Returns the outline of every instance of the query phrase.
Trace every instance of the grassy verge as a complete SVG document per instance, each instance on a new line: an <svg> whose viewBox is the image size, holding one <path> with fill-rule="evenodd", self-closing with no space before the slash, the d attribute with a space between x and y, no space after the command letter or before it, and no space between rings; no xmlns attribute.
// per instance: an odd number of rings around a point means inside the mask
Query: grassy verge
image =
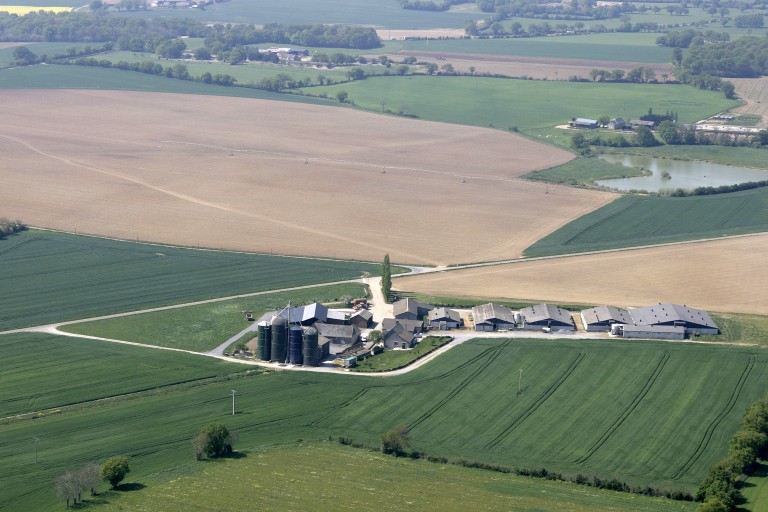
<svg viewBox="0 0 768 512"><path fill-rule="evenodd" d="M764 460L760 467L744 482L741 492L747 503L742 506L742 510L746 510L750 512L768 512L768 464Z"/></svg>
<svg viewBox="0 0 768 512"><path fill-rule="evenodd" d="M389 371L402 368L423 357L448 343L453 339L449 336L443 336L439 337L431 336L427 336L420 341L415 348L408 350L391 350L372 356L367 357L352 370L362 372L378 372Z"/></svg>
<svg viewBox="0 0 768 512"><path fill-rule="evenodd" d="M577 158L559 166L532 172L522 177L530 180L572 186L596 187L595 180L641 176L644 174L638 169L630 168L606 162L597 158L583 158Z"/></svg>
<svg viewBox="0 0 768 512"><path fill-rule="evenodd" d="M343 296L361 297L366 296L367 291L365 285L354 283L342 284L267 294L213 303L122 317L98 321L74 324L62 327L67 332L202 352L211 350L250 325L241 312L245 310L253 311L254 317L258 318L265 312L285 307L290 300L295 305L317 302L327 303L340 301Z"/></svg>
<svg viewBox="0 0 768 512"><path fill-rule="evenodd" d="M730 314L720 314L714 313L710 315L721 330L721 335L705 335L695 338L705 341L754 344L768 345L768 316L740 314L728 313Z"/></svg>

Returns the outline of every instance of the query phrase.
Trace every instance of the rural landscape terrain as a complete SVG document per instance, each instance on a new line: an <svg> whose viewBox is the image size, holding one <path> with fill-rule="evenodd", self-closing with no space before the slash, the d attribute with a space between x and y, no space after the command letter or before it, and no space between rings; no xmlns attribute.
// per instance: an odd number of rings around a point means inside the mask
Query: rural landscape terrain
<svg viewBox="0 0 768 512"><path fill-rule="evenodd" d="M329 0L267 1L24 0L0 8L0 266L0 510L365 510L768 511L768 46L764 1L635 2L464 0ZM720 334L689 332L685 339L629 339L589 332L577 312L605 304L621 308L675 304L710 312ZM292 312L342 311L343 321L368 313L357 343L317 364L307 362L306 335L318 331ZM521 311L544 302L559 305L579 330L497 328L481 333L476 309L490 302ZM304 337L304 364L263 355L262 327L289 324ZM411 346L387 341L407 324L388 329L381 320L396 313L415 304ZM460 310L459 330L436 326L416 311L426 304Z"/></svg>

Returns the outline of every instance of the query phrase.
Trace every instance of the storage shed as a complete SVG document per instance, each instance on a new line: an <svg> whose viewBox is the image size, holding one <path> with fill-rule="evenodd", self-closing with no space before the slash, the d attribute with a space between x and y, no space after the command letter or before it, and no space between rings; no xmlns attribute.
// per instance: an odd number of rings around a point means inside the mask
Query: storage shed
<svg viewBox="0 0 768 512"><path fill-rule="evenodd" d="M582 128L593 129L598 127L598 121L593 119L581 118L573 118L569 123L569 127L576 128Z"/></svg>
<svg viewBox="0 0 768 512"><path fill-rule="evenodd" d="M626 310L610 306L603 305L581 311L580 315L584 328L589 332L609 332L613 324L632 324L633 322L630 316Z"/></svg>
<svg viewBox="0 0 768 512"><path fill-rule="evenodd" d="M509 330L515 328L515 316L512 310L504 306L491 303L473 307L472 312L475 331L480 331Z"/></svg>
<svg viewBox="0 0 768 512"><path fill-rule="evenodd" d="M532 330L536 330L546 328L550 328L553 330L575 330L576 328L570 312L556 306L548 304L541 304L521 309L520 313L523 319L523 329Z"/></svg>
<svg viewBox="0 0 768 512"><path fill-rule="evenodd" d="M405 349L413 347L415 337L413 333L409 332L400 324L396 324L393 328L386 332L384 336L384 346L389 349L398 348Z"/></svg>
<svg viewBox="0 0 768 512"><path fill-rule="evenodd" d="M348 325L339 325L320 323L316 323L314 326L317 330L320 337L327 339L329 343L329 347L328 352L334 355L342 352L358 342L360 334L360 330L356 326Z"/></svg>
<svg viewBox="0 0 768 512"><path fill-rule="evenodd" d="M620 328L624 338L662 339L672 339L681 340L685 339L685 328L681 326L649 326L625 325Z"/></svg>
<svg viewBox="0 0 768 512"><path fill-rule="evenodd" d="M445 307L441 307L433 310L428 313L428 320L431 329L448 330L459 328L461 326L462 322L460 314L456 311Z"/></svg>
<svg viewBox="0 0 768 512"><path fill-rule="evenodd" d="M393 314L396 319L402 319L417 320L421 318L435 307L431 305L422 303L413 298L406 298L398 301L393 304Z"/></svg>
<svg viewBox="0 0 768 512"><path fill-rule="evenodd" d="M361 329L369 328L371 324L373 318L373 314L369 311L365 309L358 311L351 315L348 320L348 323L357 327Z"/></svg>
<svg viewBox="0 0 768 512"><path fill-rule="evenodd" d="M719 329L707 312L684 305L667 303L647 307L635 308L628 310L634 324L638 326L677 326L684 327L686 334L720 334Z"/></svg>

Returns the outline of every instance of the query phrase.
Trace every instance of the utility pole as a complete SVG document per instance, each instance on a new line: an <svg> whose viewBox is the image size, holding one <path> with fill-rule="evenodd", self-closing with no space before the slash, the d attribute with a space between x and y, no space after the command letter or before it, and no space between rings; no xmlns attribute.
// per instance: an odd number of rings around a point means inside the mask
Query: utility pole
<svg viewBox="0 0 768 512"><path fill-rule="evenodd" d="M34 443L35 463L36 465L38 461L38 443L40 440L40 438L36 436L33 436Z"/></svg>
<svg viewBox="0 0 768 512"><path fill-rule="evenodd" d="M231 390L232 394L232 415L235 415L235 398L236 390Z"/></svg>
<svg viewBox="0 0 768 512"><path fill-rule="evenodd" d="M521 384L523 369L519 369L519 373L518 390L517 395L519 396L521 393Z"/></svg>

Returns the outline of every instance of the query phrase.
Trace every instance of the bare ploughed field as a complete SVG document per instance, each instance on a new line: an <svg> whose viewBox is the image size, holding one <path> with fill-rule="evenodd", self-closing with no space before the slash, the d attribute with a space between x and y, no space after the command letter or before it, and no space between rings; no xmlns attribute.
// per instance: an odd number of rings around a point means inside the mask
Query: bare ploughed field
<svg viewBox="0 0 768 512"><path fill-rule="evenodd" d="M752 114L763 116L761 122L756 125L760 127L768 127L768 77L762 77L749 79L745 78L727 79L734 84L736 93L739 98L745 101L745 105L732 110L733 113Z"/></svg>
<svg viewBox="0 0 768 512"><path fill-rule="evenodd" d="M0 214L32 225L122 238L238 250L376 260L388 252L395 262L440 264L517 257L525 247L564 224L616 198L614 194L549 186L528 182L517 177L531 170L556 165L571 159L572 154L501 131L381 116L342 108L236 98L111 91L2 91L3 122L0 126Z"/></svg>
<svg viewBox="0 0 768 512"><path fill-rule="evenodd" d="M754 236L600 254L568 257L470 269L396 279L393 284L396 289L440 295L474 297L489 297L597 305L604 304L629 307L666 302L686 304L712 311L765 314L768 306L768 233Z"/></svg>
<svg viewBox="0 0 768 512"><path fill-rule="evenodd" d="M674 77L672 66L667 64L649 64L627 62L594 60L512 56L512 55L474 54L419 51L403 51L388 55L392 60L399 61L408 56L413 56L420 60L424 60L434 62L440 65L450 63L457 72L470 72L469 68L474 66L476 74L481 73L501 74L516 77L525 76L536 79L561 80L567 80L572 76L589 79L591 69L615 70L620 69L626 71L639 67L650 67L654 70L659 81L663 80L662 75L666 75L670 78ZM439 61L435 60L440 57Z"/></svg>

